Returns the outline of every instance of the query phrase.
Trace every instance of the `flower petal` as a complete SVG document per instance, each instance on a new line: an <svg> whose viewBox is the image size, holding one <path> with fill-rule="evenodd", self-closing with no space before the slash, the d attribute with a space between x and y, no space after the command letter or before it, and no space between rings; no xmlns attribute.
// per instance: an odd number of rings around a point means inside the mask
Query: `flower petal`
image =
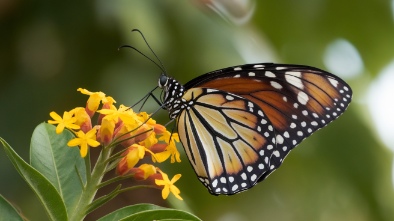
<svg viewBox="0 0 394 221"><path fill-rule="evenodd" d="M65 128L63 123L62 123L58 124L58 126L56 128L56 133L59 134L63 132L64 128Z"/></svg>
<svg viewBox="0 0 394 221"><path fill-rule="evenodd" d="M50 116L56 121L63 121L63 120L60 115L59 116L56 112L52 111L51 113L50 111Z"/></svg>
<svg viewBox="0 0 394 221"><path fill-rule="evenodd" d="M80 138L75 138L71 140L66 144L70 147L77 146L81 144L82 139Z"/></svg>

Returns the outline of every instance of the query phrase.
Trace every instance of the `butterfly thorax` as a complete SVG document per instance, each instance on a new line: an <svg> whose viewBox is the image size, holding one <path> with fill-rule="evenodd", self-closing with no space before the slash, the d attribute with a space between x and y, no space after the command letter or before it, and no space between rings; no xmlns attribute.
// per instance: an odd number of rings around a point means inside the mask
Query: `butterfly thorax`
<svg viewBox="0 0 394 221"><path fill-rule="evenodd" d="M182 98L185 92L184 86L174 79L164 75L162 75L159 80L159 87L163 88L164 93L162 99L163 103L163 107L169 112L169 116L171 119L175 119L183 109L187 107L187 101L183 99Z"/></svg>

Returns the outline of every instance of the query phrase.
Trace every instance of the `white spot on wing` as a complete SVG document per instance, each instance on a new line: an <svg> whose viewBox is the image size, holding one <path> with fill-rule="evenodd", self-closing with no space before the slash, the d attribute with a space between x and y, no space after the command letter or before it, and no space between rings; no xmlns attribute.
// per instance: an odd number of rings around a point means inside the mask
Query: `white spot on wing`
<svg viewBox="0 0 394 221"><path fill-rule="evenodd" d="M218 90L214 89L207 89L208 94L209 93L216 92Z"/></svg>
<svg viewBox="0 0 394 221"><path fill-rule="evenodd" d="M228 100L234 100L234 97L233 97L229 95L227 95L226 98Z"/></svg>
<svg viewBox="0 0 394 221"><path fill-rule="evenodd" d="M284 142L284 138L280 135L278 135L276 136L277 142L278 144L282 144Z"/></svg>
<svg viewBox="0 0 394 221"><path fill-rule="evenodd" d="M218 183L218 180L216 179L212 182L212 185L215 189Z"/></svg>
<svg viewBox="0 0 394 221"><path fill-rule="evenodd" d="M336 87L337 87L338 83L338 81L334 79L330 78L328 78L328 79L333 86Z"/></svg>
<svg viewBox="0 0 394 221"><path fill-rule="evenodd" d="M265 74L265 76L273 78L277 77L276 76L275 74L269 71L266 71Z"/></svg>
<svg viewBox="0 0 394 221"><path fill-rule="evenodd" d="M304 86L300 78L301 78L301 72L294 72L288 71L290 72L286 72L285 78L287 82L293 85L298 88L303 89L304 87Z"/></svg>
<svg viewBox="0 0 394 221"><path fill-rule="evenodd" d="M251 177L251 181L255 181L257 177L254 173Z"/></svg>
<svg viewBox="0 0 394 221"><path fill-rule="evenodd" d="M232 191L234 191L238 189L238 185L236 184L232 187Z"/></svg>
<svg viewBox="0 0 394 221"><path fill-rule="evenodd" d="M309 99L308 95L304 92L302 91L301 90L298 94L297 98L300 103L304 105L306 105Z"/></svg>
<svg viewBox="0 0 394 221"><path fill-rule="evenodd" d="M283 88L282 85L275 81L270 81L271 86L275 88L280 90L281 89Z"/></svg>

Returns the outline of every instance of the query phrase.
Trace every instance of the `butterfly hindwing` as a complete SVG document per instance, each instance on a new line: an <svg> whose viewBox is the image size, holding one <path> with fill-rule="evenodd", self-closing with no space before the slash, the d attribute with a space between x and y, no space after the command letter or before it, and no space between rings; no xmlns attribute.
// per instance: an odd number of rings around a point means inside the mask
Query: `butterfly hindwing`
<svg viewBox="0 0 394 221"><path fill-rule="evenodd" d="M190 106L180 113L177 120L178 132L186 153L197 175L212 194L233 194L247 189L256 184L260 177L270 169L269 160L272 155L275 144L275 136L273 127L260 108L255 104L240 96L223 91L204 88L192 88L187 91L183 97L184 101L191 104Z"/></svg>

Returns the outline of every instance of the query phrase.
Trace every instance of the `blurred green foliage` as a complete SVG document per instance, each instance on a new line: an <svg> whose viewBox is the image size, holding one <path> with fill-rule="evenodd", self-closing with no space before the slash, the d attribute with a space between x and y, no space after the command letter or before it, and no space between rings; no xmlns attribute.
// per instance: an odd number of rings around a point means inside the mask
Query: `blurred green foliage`
<svg viewBox="0 0 394 221"><path fill-rule="evenodd" d="M128 49L116 50L120 46L126 44L133 45L153 57L139 35L129 32L134 28L139 28L163 62L169 74L184 83L203 73L225 67L250 62L279 62L305 64L325 69L323 55L328 44L338 38L347 39L355 46L363 59L365 71L356 78L346 80L355 90L354 101L347 112L337 121L305 141L289 155L281 168L262 183L246 192L228 197L212 197L195 176L184 155L181 165L168 165L168 170L184 175L178 183L186 205L174 205L189 209L204 220L369 220L392 220L394 216L394 196L391 176L392 154L377 140L364 112L365 106L361 101L370 80L393 59L394 43L393 20L390 1L377 1L303 0L255 1L254 14L248 23L240 25L225 20L202 3L207 1L148 0L46 1L3 0L0 4L0 107L0 136L7 140L23 158L28 159L30 137L35 126L48 119L50 111L62 112L77 106L83 106L87 98L76 91L79 86L94 91L102 91L112 96L121 104L131 105L156 85L160 70L145 58ZM0 193L17 206L30 220L45 220L43 211L35 196L15 171L4 153L0 152ZM97 211L97 215L102 214L131 203L145 202L167 205L160 198L160 192L148 190L126 194L115 199L113 204ZM152 100L143 108L150 113L158 107ZM163 110L156 118L164 124L169 120ZM94 220L97 216L92 215L89 219Z"/></svg>

